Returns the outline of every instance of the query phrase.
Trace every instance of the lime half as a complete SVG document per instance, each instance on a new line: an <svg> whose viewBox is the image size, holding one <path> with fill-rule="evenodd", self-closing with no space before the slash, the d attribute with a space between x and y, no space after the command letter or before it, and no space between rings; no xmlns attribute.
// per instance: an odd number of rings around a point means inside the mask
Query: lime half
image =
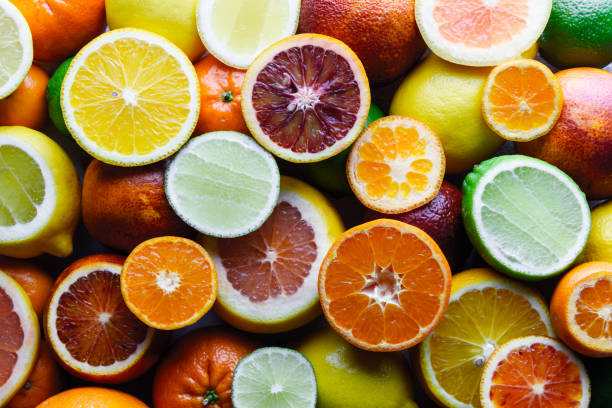
<svg viewBox="0 0 612 408"><path fill-rule="evenodd" d="M244 235L260 227L268 218L278 201L280 184L280 177L278 168L274 158L250 137L236 132L222 131L209 133L192 139L176 156L167 169L165 189L169 202L179 216L187 223L204 234L222 238L231 238Z"/></svg>
<svg viewBox="0 0 612 408"><path fill-rule="evenodd" d="M0 0L0 99L1 99L12 93L21 83L27 74L33 62L33 48L31 32L25 18L13 4L7 0Z"/></svg>
<svg viewBox="0 0 612 408"><path fill-rule="evenodd" d="M317 386L314 371L310 362L300 353L291 349L272 347L258 349L242 359L237 366L233 375L232 390L232 402L235 408L315 408L317 395Z"/></svg>
<svg viewBox="0 0 612 408"><path fill-rule="evenodd" d="M496 269L518 279L535 280L544 279L559 273L568 268L584 248L590 229L590 216L589 207L584 194L570 177L557 168L540 160L519 155L511 155L490 159L475 167L474 171L467 176L463 184L463 219L470 239L482 257Z"/></svg>

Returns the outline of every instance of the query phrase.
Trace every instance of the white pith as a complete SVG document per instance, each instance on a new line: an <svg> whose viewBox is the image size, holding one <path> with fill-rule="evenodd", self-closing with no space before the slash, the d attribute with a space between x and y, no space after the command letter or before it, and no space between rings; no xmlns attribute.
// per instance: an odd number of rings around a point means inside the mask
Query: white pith
<svg viewBox="0 0 612 408"><path fill-rule="evenodd" d="M0 99L6 97L19 87L23 80L26 76L30 69L33 61L33 46L31 32L28 23L18 9L8 0L0 0L0 12L12 19L16 23L18 30L17 36L22 47L23 52L20 63L16 71L10 75L6 83L0 85ZM5 68L0 61L0 70ZM2 33L3 38L8 33ZM0 48L3 40L0 40Z"/></svg>

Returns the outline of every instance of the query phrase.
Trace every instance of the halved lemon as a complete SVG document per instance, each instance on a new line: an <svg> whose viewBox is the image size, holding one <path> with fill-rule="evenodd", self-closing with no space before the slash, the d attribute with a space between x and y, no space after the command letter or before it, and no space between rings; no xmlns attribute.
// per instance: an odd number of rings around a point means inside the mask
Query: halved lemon
<svg viewBox="0 0 612 408"><path fill-rule="evenodd" d="M27 22L23 16L15 6L9 0L0 0L0 100L13 92L21 83L27 74L32 64L33 58L33 46L31 32Z"/></svg>

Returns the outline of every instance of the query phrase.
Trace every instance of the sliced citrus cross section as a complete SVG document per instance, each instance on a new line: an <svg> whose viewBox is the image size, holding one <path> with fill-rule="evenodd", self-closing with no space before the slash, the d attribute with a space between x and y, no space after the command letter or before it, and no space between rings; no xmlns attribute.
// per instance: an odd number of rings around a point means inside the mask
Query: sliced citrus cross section
<svg viewBox="0 0 612 408"><path fill-rule="evenodd" d="M406 212L423 205L432 200L439 191L444 176L445 166L445 158L441 141L430 128L415 119L399 116L391 116L377 120L368 126L353 146L347 164L347 176L353 192L364 205L374 210L391 214Z"/></svg>
<svg viewBox="0 0 612 408"><path fill-rule="evenodd" d="M6 97L18 88L28 73L33 61L33 47L31 31L26 20L17 8L9 0L0 0L0 99Z"/></svg>
<svg viewBox="0 0 612 408"><path fill-rule="evenodd" d="M242 106L246 122L252 134L260 144L277 156L293 162L314 162L323 160L344 150L354 141L364 126L370 106L370 91L367 77L362 64L354 52L342 42L327 36L315 34L301 34L279 41L260 54L250 66L244 79L242 91Z"/></svg>
<svg viewBox="0 0 612 408"><path fill-rule="evenodd" d="M492 130L506 140L521 141L529 141L544 135L550 131L560 117L563 106L563 94L560 84L550 69L540 62L529 59L518 59L501 64L492 70L487 80L483 94L483 102L482 107L484 119Z"/></svg>
<svg viewBox="0 0 612 408"><path fill-rule="evenodd" d="M437 325L445 312L450 294L451 278L449 265L437 244L423 230L395 220L379 219L353 228L342 234L334 243L322 264L319 279L319 290L323 311L330 325L349 342L357 347L372 351L394 351L406 349L422 341Z"/></svg>
<svg viewBox="0 0 612 408"><path fill-rule="evenodd" d="M190 137L198 119L200 106L198 81L194 67L182 51L163 37L146 31L131 28L110 31L96 38L82 49L72 61L62 84L61 103L64 118L70 132L83 149L96 158L107 163L122 166L138 166L158 161L177 151Z"/></svg>

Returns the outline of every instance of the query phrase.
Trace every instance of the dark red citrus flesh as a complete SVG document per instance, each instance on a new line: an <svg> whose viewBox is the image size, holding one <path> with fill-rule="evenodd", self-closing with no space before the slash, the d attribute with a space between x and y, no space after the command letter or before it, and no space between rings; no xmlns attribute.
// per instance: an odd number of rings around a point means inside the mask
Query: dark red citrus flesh
<svg viewBox="0 0 612 408"><path fill-rule="evenodd" d="M266 222L257 230L245 236L229 239L222 239L218 241L219 254L223 265L227 272L227 277L233 288L253 302L260 302L283 295L292 295L297 292L310 272L312 264L317 259L317 247L313 227L304 220L299 210L285 201L281 201Z"/></svg>
<svg viewBox="0 0 612 408"><path fill-rule="evenodd" d="M17 352L22 346L24 339L24 333L21 327L19 316L15 312L12 300L4 290L0 288L0 386L4 385L10 377L17 362L18 357Z"/></svg>
<svg viewBox="0 0 612 408"><path fill-rule="evenodd" d="M253 89L252 101L260 127L269 139L281 147L296 153L319 153L332 146L345 137L354 126L360 109L360 87L347 60L335 52L312 44L288 49L277 54L259 73Z"/></svg>
<svg viewBox="0 0 612 408"><path fill-rule="evenodd" d="M147 336L148 328L131 313L123 301L120 288L120 276L109 271L97 270L79 279L70 286L68 291L62 294L58 302L56 328L60 340L66 347L74 359L92 366L108 366L118 361L123 361L130 357Z"/></svg>

